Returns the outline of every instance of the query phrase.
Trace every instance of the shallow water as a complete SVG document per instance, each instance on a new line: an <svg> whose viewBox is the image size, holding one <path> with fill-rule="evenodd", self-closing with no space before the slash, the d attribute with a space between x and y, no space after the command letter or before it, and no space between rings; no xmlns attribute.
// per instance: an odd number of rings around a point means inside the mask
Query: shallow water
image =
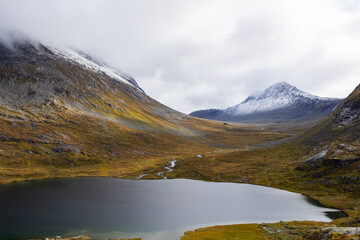
<svg viewBox="0 0 360 240"><path fill-rule="evenodd" d="M132 180L109 178L75 178L37 181L0 186L0 235L1 239L89 234L94 238L102 239L128 237L141 237L145 240L150 239L178 239L185 230L190 230L199 227L221 224L257 222L268 222L296 220L306 220L329 221L328 212L340 212L336 210L322 207L312 203L306 196L277 189L247 184L219 183L180 179L168 180Z"/></svg>

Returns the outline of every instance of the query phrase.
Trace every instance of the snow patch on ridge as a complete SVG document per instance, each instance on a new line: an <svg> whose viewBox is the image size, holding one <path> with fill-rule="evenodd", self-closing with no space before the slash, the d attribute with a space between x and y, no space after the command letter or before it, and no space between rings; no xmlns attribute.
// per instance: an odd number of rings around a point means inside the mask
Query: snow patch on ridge
<svg viewBox="0 0 360 240"><path fill-rule="evenodd" d="M130 77L124 77L115 70L105 65L101 64L97 62L89 56L84 56L84 54L82 54L74 50L70 49L61 49L55 48L51 46L45 45L46 47L47 48L55 54L67 60L75 62L87 68L88 69L97 73L102 73L123 83L127 84L136 88L142 91L143 91L136 83L134 80L129 81L128 78Z"/></svg>

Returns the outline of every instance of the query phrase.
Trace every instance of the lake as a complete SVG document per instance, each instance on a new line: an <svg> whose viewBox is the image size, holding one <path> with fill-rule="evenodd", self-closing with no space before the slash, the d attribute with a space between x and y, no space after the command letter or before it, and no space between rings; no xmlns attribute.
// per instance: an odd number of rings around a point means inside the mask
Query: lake
<svg viewBox="0 0 360 240"><path fill-rule="evenodd" d="M165 180L135 180L108 178L74 178L70 179L62 179L35 181L5 185L0 185L0 239L16 239L30 237L65 236L88 234L97 239L136 237L141 237L145 240L150 239L165 240L179 239L184 231L201 227L224 224L302 220L331 221L330 215L340 213L340 211L323 207L315 204L308 198L302 195L277 189L247 184L220 183L181 179Z"/></svg>

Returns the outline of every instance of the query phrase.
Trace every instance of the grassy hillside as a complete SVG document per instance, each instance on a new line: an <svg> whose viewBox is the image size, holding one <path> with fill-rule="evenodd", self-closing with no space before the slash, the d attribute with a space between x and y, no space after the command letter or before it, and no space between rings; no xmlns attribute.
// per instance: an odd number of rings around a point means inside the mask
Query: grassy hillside
<svg viewBox="0 0 360 240"><path fill-rule="evenodd" d="M0 183L30 179L76 176L101 176L134 177L143 173L154 173L168 164L166 163L174 158L182 158L213 151L225 149L242 148L248 145L284 138L288 134L276 134L271 131L261 131L253 127L236 124L223 125L223 123L197 119L175 111L150 98L142 90L135 86L82 65L77 62L55 54L45 46L36 46L26 43L17 43L12 50L0 45Z"/></svg>
<svg viewBox="0 0 360 240"><path fill-rule="evenodd" d="M56 114L43 116L32 116L28 119L19 120L14 118L22 116L14 113L5 117L0 117L0 132L1 136L0 159L0 174L2 182L16 180L71 176L105 176L134 177L142 173L150 173L166 166L167 162L175 158L183 158L212 151L233 148L242 148L249 145L285 137L285 134L275 134L271 132L264 132L243 126L231 125L224 126L223 124L194 119L183 120L187 128L198 133L190 135L176 134L164 131L144 131L127 128L118 123L91 116L78 114L63 110L59 110Z"/></svg>

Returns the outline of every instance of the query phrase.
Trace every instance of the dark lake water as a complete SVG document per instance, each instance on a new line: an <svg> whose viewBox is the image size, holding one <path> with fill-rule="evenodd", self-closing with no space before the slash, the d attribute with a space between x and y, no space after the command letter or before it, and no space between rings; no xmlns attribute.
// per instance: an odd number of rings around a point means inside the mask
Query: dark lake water
<svg viewBox="0 0 360 240"><path fill-rule="evenodd" d="M222 224L298 220L330 221L329 213L339 213L339 211L315 205L305 196L277 189L247 184L219 183L180 179L170 180L132 180L108 178L77 178L73 179L64 179L37 181L0 186L0 239L13 239L30 237L61 236L88 234L97 239L129 237L141 237L145 240L150 239L178 239L185 230L190 230L200 227Z"/></svg>

